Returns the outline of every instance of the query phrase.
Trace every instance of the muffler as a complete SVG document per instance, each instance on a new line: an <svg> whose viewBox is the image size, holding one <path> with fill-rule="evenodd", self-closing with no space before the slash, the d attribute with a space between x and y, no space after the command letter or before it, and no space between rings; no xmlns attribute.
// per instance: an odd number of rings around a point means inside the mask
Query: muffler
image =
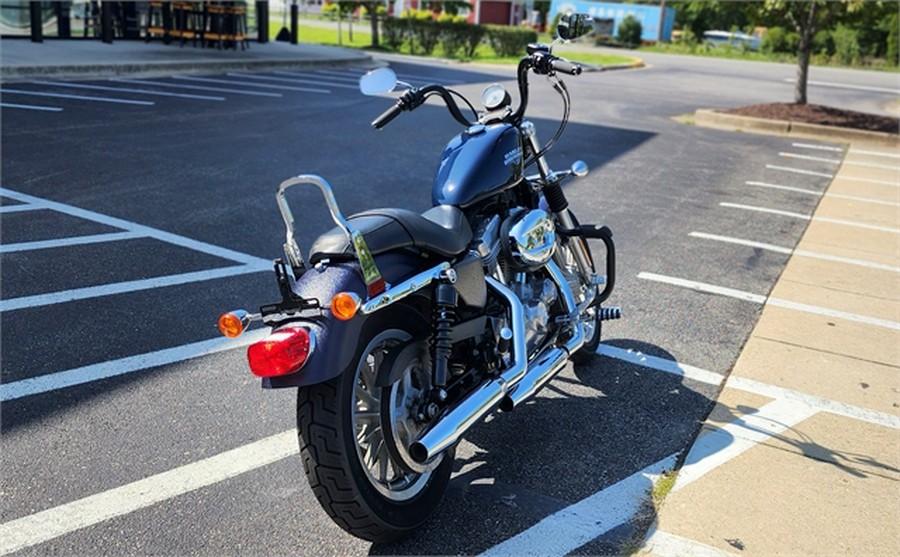
<svg viewBox="0 0 900 557"><path fill-rule="evenodd" d="M507 288L501 283L490 277L486 277L487 285L506 299L510 308L510 323L513 334L511 345L512 349L511 366L497 378L483 385L460 402L429 428L419 440L411 444L408 450L410 455L416 462L425 463L458 441L466 431L496 407L511 388L519 382L526 374L527 364L526 345L524 327L524 311L520 300Z"/></svg>

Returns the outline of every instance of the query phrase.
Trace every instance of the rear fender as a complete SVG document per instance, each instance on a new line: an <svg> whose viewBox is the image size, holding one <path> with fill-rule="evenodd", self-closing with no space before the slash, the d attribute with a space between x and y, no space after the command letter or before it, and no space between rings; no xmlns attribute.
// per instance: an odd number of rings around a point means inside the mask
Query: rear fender
<svg viewBox="0 0 900 557"><path fill-rule="evenodd" d="M308 299L313 298L319 301L323 308L322 315L291 322L308 327L316 337L316 348L300 372L283 376L262 379L263 388L299 387L324 382L340 374L351 364L358 350L359 341L372 327L384 326L387 312L382 310L369 315L359 314L347 321L342 321L332 316L328 307L333 296L340 292L353 292L365 300L367 296L367 288L358 265L355 261L326 266L322 272L310 268L297 282L299 294ZM375 257L376 263L388 283L398 283L421 269L421 257L411 254L392 252Z"/></svg>

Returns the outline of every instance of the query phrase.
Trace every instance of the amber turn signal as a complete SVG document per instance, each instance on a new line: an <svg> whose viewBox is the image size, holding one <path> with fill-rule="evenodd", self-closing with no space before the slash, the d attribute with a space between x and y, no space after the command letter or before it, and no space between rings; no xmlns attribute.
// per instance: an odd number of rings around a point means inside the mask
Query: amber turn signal
<svg viewBox="0 0 900 557"><path fill-rule="evenodd" d="M355 316L361 305L361 300L359 296L353 293L347 292L340 292L333 297L331 301L331 310L333 315L340 320L346 321L351 319Z"/></svg>
<svg viewBox="0 0 900 557"><path fill-rule="evenodd" d="M229 338L235 338L241 335L246 329L250 322L250 317L248 312L244 310L237 310L223 314L218 321L218 328L223 335Z"/></svg>

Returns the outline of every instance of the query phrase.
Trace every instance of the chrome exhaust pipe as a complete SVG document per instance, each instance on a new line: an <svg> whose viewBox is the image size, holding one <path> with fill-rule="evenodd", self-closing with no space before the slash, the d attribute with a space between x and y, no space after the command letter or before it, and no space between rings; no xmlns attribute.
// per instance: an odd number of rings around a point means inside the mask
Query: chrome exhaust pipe
<svg viewBox="0 0 900 557"><path fill-rule="evenodd" d="M410 455L416 462L425 463L458 441L466 431L490 412L500 403L506 393L526 375L527 365L526 345L524 327L524 311L520 301L506 286L494 279L487 276L486 281L491 288L506 299L510 308L510 323L513 334L511 345L512 349L512 361L510 367L497 378L485 384L469 395L435 423L416 441L408 449Z"/></svg>
<svg viewBox="0 0 900 557"><path fill-rule="evenodd" d="M554 347L547 349L530 363L524 378L509 392L505 395L500 405L501 411L511 411L537 392L559 372L563 369L570 355L582 347L585 341L584 329L579 317L579 308L572 293L567 281L557 265L551 261L546 266L552 278L556 283L563 297L566 308L575 323L575 328L572 338L562 347Z"/></svg>

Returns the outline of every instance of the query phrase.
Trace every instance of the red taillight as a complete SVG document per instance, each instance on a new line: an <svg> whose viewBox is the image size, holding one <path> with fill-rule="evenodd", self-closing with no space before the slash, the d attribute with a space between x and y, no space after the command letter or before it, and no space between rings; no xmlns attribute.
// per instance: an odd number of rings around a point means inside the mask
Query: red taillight
<svg viewBox="0 0 900 557"><path fill-rule="evenodd" d="M314 347L314 337L306 328L288 327L277 330L263 340L248 346L248 357L250 368L253 374L260 377L272 377L286 375L299 371L306 362Z"/></svg>

